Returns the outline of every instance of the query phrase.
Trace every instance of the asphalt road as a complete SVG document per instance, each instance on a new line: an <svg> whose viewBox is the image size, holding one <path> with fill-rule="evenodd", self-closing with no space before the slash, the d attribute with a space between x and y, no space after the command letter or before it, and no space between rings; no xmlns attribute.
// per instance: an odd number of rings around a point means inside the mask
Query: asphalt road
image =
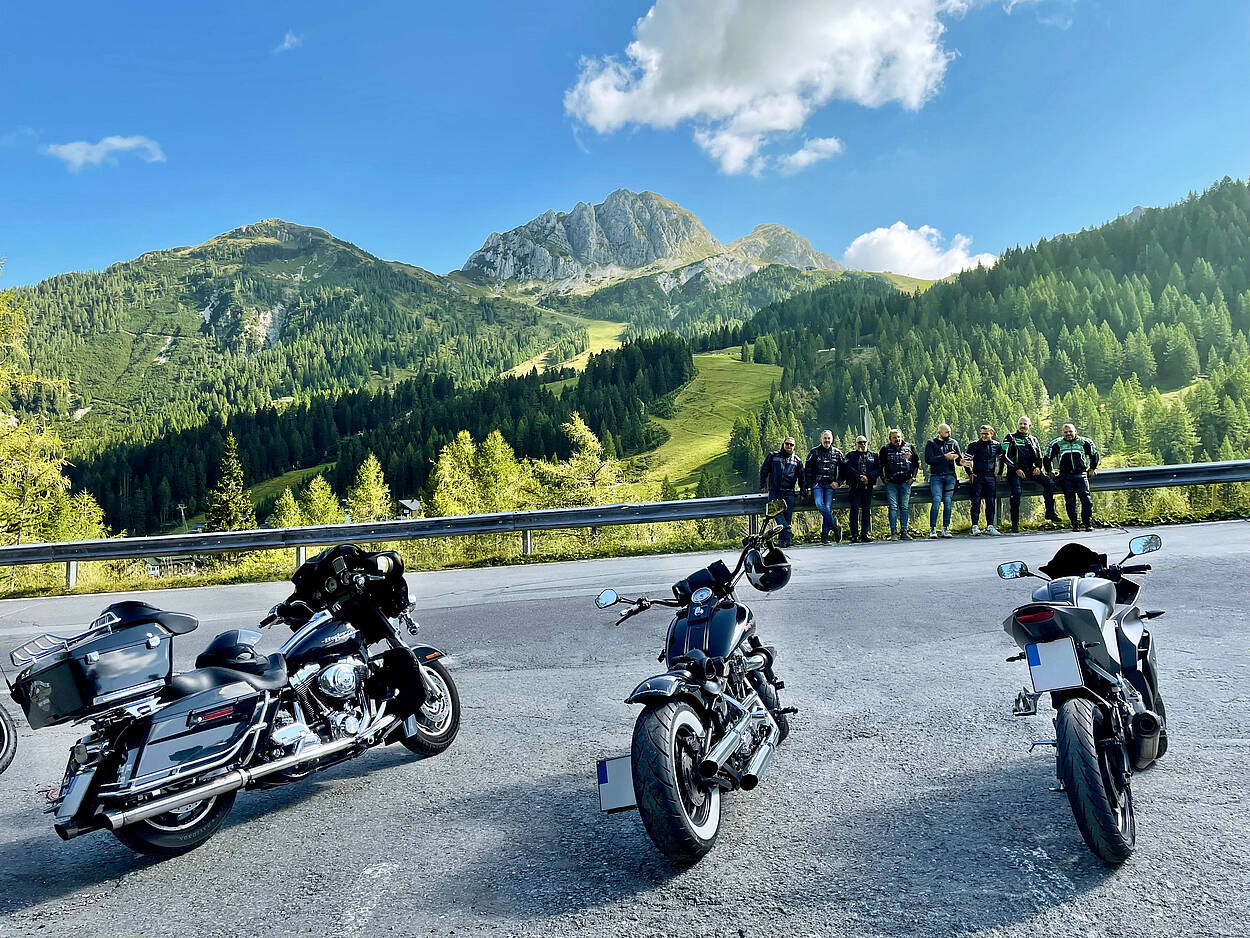
<svg viewBox="0 0 1250 938"><path fill-rule="evenodd" d="M666 623L662 609L637 617L618 630L590 601L602 586L658 594L712 555L668 556L414 575L411 582L426 640L448 651L464 704L463 728L451 751L420 763L395 746L276 791L242 793L224 830L196 852L160 863L138 858L105 833L62 843L41 813L38 789L59 782L73 729L22 730L17 759L0 781L0 936L467 935L981 936L1246 935L1249 931L1250 620L1245 606L1250 523L1167 528L1141 599L1170 613L1155 625L1170 723L1171 750L1163 763L1134 777L1139 849L1119 870L1105 867L1083 846L1063 795L1051 793L1053 751L1026 752L1030 739L1052 736L1048 707L1036 718L1012 718L1010 702L1028 676L999 622L1030 586L996 579L993 566L1007 558L1043 563L1065 538L1061 534L795 549L792 585L775 595L750 594L766 641L779 645L786 700L800 707L792 735L757 791L728 798L720 842L697 868L675 870L654 850L635 813L599 814L594 776L596 758L627 752L636 710L621 701L655 666ZM180 640L180 667L221 629L255 622L286 589L269 584L148 593L154 603L202 616L201 630ZM110 600L99 596L0 602L0 644L84 624ZM1115 554L1130 533L1098 532L1086 542Z"/></svg>

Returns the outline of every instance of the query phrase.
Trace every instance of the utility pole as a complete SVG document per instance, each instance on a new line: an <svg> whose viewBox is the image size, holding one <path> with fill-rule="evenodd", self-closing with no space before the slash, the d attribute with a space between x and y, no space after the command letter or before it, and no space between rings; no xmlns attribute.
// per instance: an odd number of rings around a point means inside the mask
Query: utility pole
<svg viewBox="0 0 1250 938"><path fill-rule="evenodd" d="M185 504L180 503L176 506L180 513L182 520L183 533L187 534L187 525L185 515Z"/></svg>

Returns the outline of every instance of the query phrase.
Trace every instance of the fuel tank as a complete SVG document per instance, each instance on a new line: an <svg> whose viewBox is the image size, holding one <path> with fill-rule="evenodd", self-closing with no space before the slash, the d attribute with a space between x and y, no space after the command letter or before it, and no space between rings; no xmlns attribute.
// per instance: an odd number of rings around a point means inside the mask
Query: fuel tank
<svg viewBox="0 0 1250 938"><path fill-rule="evenodd" d="M714 659L728 657L738 645L755 632L756 624L751 610L744 605L736 603L718 604L714 601L706 605L690 605L684 614L679 613L671 622L666 643L667 663L695 649L701 650Z"/></svg>
<svg viewBox="0 0 1250 938"><path fill-rule="evenodd" d="M363 651L367 644L361 633L351 624L341 619L324 620L311 622L295 633L281 649L291 671L305 664L314 663L327 663L346 655Z"/></svg>

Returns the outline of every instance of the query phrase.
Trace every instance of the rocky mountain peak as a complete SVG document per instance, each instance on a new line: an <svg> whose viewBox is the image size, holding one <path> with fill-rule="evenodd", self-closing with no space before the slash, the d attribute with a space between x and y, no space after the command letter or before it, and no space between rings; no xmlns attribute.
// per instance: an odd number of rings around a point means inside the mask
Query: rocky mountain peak
<svg viewBox="0 0 1250 938"><path fill-rule="evenodd" d="M815 250L809 241L786 227L776 224L760 224L749 234L731 243L729 249L746 257L768 263L780 264L801 269L817 269L838 271L845 268L830 255Z"/></svg>

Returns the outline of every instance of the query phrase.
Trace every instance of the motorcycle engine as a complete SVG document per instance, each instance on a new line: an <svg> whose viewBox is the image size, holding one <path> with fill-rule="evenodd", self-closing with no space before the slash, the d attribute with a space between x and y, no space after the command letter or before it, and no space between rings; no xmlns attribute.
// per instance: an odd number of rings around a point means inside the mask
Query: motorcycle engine
<svg viewBox="0 0 1250 938"><path fill-rule="evenodd" d="M322 736L329 741L355 735L366 722L368 711L368 703L364 690L364 683L369 674L368 666L359 657L347 656L320 668L313 666L302 669L291 683L308 723L317 727Z"/></svg>

